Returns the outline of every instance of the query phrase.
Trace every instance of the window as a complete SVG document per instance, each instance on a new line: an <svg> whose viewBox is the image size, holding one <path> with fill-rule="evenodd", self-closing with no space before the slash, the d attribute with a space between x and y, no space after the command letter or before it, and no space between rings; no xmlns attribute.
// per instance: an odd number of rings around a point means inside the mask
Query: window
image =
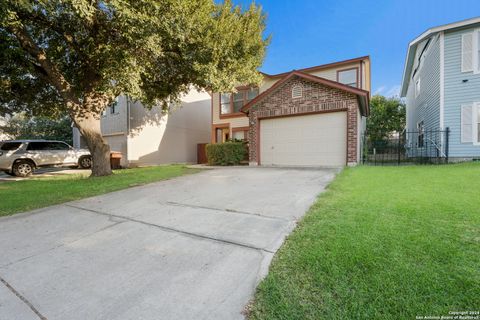
<svg viewBox="0 0 480 320"><path fill-rule="evenodd" d="M223 93L220 95L221 103L221 114L226 114L231 113L231 94L229 93Z"/></svg>
<svg viewBox="0 0 480 320"><path fill-rule="evenodd" d="M34 151L48 150L48 143L46 142L30 142L27 147L27 151L33 150Z"/></svg>
<svg viewBox="0 0 480 320"><path fill-rule="evenodd" d="M240 113L242 107L257 96L259 91L258 88L248 88L244 89L240 89L235 93L220 93L220 115L236 114Z"/></svg>
<svg viewBox="0 0 480 320"><path fill-rule="evenodd" d="M476 64L476 73L480 73L480 29L476 31L476 51L476 60L475 58Z"/></svg>
<svg viewBox="0 0 480 320"><path fill-rule="evenodd" d="M70 148L71 147L67 144L62 142L30 142L27 147L28 152L29 151L31 150L36 151L43 151L62 150L69 150Z"/></svg>
<svg viewBox="0 0 480 320"><path fill-rule="evenodd" d="M245 97L244 98L245 93L241 91L238 92L233 94L233 113L238 113L243 106Z"/></svg>
<svg viewBox="0 0 480 320"><path fill-rule="evenodd" d="M232 131L232 138L235 140L248 140L248 129L242 128L233 128Z"/></svg>
<svg viewBox="0 0 480 320"><path fill-rule="evenodd" d="M303 95L303 90L301 85L297 84L292 87L292 97L293 99L297 98L301 98Z"/></svg>
<svg viewBox="0 0 480 320"><path fill-rule="evenodd" d="M0 150L5 151L13 151L18 149L22 143L20 142L5 142L0 148Z"/></svg>
<svg viewBox="0 0 480 320"><path fill-rule="evenodd" d="M358 87L358 68L352 68L354 69L343 70L339 70L337 73L337 82L339 82L346 85L354 87Z"/></svg>
<svg viewBox="0 0 480 320"><path fill-rule="evenodd" d="M473 141L473 120L472 122L473 116L472 118L473 112L473 107L471 104L461 105L461 142L464 143L472 143Z"/></svg>
<svg viewBox="0 0 480 320"><path fill-rule="evenodd" d="M464 72L469 72L473 71L473 33L467 33L462 35L462 45L461 60L462 58L461 65L461 71Z"/></svg>
<svg viewBox="0 0 480 320"><path fill-rule="evenodd" d="M110 114L117 114L118 112L118 107L119 99L118 97L116 98L115 99L110 106Z"/></svg>
<svg viewBox="0 0 480 320"><path fill-rule="evenodd" d="M216 128L215 131L215 142L218 143L223 143L230 139L229 134L230 131L228 127L226 128Z"/></svg>
<svg viewBox="0 0 480 320"><path fill-rule="evenodd" d="M466 104L461 106L461 143L469 143L480 144L480 102L470 104Z"/></svg>
<svg viewBox="0 0 480 320"><path fill-rule="evenodd" d="M419 122L418 121L417 126L418 134L417 145L419 148L423 148L424 146L424 122L423 120Z"/></svg>
<svg viewBox="0 0 480 320"><path fill-rule="evenodd" d="M421 87L421 80L420 78L415 81L415 97L418 97L419 93L420 95Z"/></svg>
<svg viewBox="0 0 480 320"><path fill-rule="evenodd" d="M461 38L461 72L469 72L480 73L480 29L478 29L473 32L463 34Z"/></svg>
<svg viewBox="0 0 480 320"><path fill-rule="evenodd" d="M476 127L475 136L476 134L476 139L475 143L480 144L480 103L477 103L475 108L476 114L475 121Z"/></svg>
<svg viewBox="0 0 480 320"><path fill-rule="evenodd" d="M65 143L61 142L49 142L48 145L48 149L51 150L69 150L70 148L70 146Z"/></svg>

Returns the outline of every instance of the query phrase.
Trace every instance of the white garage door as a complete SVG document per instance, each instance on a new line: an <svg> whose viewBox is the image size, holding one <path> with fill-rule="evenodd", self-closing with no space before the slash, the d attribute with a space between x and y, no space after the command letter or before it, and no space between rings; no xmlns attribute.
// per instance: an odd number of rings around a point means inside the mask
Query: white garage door
<svg viewBox="0 0 480 320"><path fill-rule="evenodd" d="M347 117L346 112L336 112L313 115L297 116L260 120L260 161L261 165L323 166L344 166L346 162L346 137Z"/></svg>

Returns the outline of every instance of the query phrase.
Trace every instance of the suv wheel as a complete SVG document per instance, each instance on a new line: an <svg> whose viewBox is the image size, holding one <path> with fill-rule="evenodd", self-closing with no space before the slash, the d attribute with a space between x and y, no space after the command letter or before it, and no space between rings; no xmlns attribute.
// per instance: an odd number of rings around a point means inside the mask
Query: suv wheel
<svg viewBox="0 0 480 320"><path fill-rule="evenodd" d="M92 160L91 156L82 156L79 160L79 167L83 169L87 169L91 168L92 164Z"/></svg>
<svg viewBox="0 0 480 320"><path fill-rule="evenodd" d="M16 162L15 162L13 166L13 172L15 176L20 177L26 177L32 174L34 168L31 162L27 160L20 160Z"/></svg>

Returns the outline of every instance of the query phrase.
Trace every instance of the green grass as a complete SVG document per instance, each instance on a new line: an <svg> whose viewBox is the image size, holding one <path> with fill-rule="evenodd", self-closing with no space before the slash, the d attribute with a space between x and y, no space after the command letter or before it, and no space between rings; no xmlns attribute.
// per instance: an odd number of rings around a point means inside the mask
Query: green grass
<svg viewBox="0 0 480 320"><path fill-rule="evenodd" d="M88 197L106 193L134 186L148 183L171 178L187 174L198 172L198 169L190 169L182 165L171 165L165 166L139 168L114 171L113 175L105 177L101 177L89 178L84 175L67 175L8 182L0 182L0 216L10 215L16 213Z"/></svg>
<svg viewBox="0 0 480 320"><path fill-rule="evenodd" d="M344 170L312 207L308 213L274 258L268 275L258 287L254 302L249 306L250 319L413 319L417 316L436 315L447 315L449 311L480 310L480 164L470 163L438 166L380 167L358 167Z"/></svg>

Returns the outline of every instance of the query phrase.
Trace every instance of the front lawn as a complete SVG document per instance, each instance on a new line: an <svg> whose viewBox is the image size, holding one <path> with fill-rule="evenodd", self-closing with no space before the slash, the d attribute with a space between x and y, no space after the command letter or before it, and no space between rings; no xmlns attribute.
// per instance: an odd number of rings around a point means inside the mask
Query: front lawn
<svg viewBox="0 0 480 320"><path fill-rule="evenodd" d="M111 176L90 178L83 175L68 175L8 182L0 183L0 216L9 215L15 213L43 207L114 191L138 185L171 178L186 174L198 172L198 169L190 169L181 165L164 166L117 170Z"/></svg>
<svg viewBox="0 0 480 320"><path fill-rule="evenodd" d="M274 258L268 275L258 287L253 304L249 306L250 319L416 319L416 317L448 315L452 311L480 311L480 164L470 163L439 166L379 167L361 167L345 169L330 186L328 191L320 197Z"/></svg>

